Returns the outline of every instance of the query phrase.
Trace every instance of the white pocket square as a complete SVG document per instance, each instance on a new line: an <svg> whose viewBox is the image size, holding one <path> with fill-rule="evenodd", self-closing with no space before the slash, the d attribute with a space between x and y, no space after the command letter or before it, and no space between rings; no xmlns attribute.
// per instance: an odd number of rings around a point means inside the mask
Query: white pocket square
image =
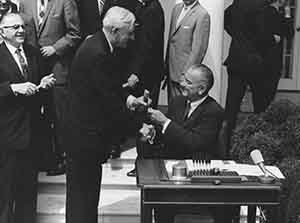
<svg viewBox="0 0 300 223"><path fill-rule="evenodd" d="M192 27L189 26L183 26L183 29L188 29Z"/></svg>

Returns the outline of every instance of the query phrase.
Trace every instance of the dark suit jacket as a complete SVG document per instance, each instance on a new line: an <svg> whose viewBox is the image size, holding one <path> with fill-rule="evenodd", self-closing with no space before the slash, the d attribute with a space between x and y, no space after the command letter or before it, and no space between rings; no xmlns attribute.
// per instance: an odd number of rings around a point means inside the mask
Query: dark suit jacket
<svg viewBox="0 0 300 223"><path fill-rule="evenodd" d="M48 3L43 22L39 27L38 23L37 6L37 0L24 0L20 2L20 11L32 18L34 22L37 38L37 46L52 46L56 49L56 54L45 61L45 65L50 69L46 72L53 72L57 80L57 84L64 84L66 81L69 66L73 57L73 54L81 38L80 33L80 24L77 7L75 0L50 0ZM27 38L35 38L29 36Z"/></svg>
<svg viewBox="0 0 300 223"><path fill-rule="evenodd" d="M102 19L100 19L100 17L97 0L76 0L78 6L78 10L80 21L80 26L83 39L87 36L96 33L101 28L102 24Z"/></svg>
<svg viewBox="0 0 300 223"><path fill-rule="evenodd" d="M223 109L212 97L208 96L193 112L187 120L183 121L186 100L183 96L179 96L170 103L167 116L172 120L163 135L162 141L165 145L166 152L173 156L180 158L190 158L195 153L201 152L205 154L209 154L213 157L217 157L216 148L218 133L223 121Z"/></svg>
<svg viewBox="0 0 300 223"><path fill-rule="evenodd" d="M255 77L254 73L263 74L258 76L260 79L265 77L267 79L274 76L278 79L282 65L282 40L287 37L291 37L293 34L293 28L292 19L287 19L274 8L269 5L261 5L256 7L256 9L248 10L242 10L241 5L235 2L227 8L225 12L225 29L232 38L227 59L225 61L225 65L229 67L233 70L239 71L245 74L245 77ZM281 42L276 44L274 36L275 34L281 36ZM250 64L248 69L247 65L249 63L244 63L249 60L253 61ZM259 65L259 69L253 68L256 64ZM253 55L257 55L254 61L249 58L254 58Z"/></svg>
<svg viewBox="0 0 300 223"><path fill-rule="evenodd" d="M40 124L40 110L41 106L40 93L33 96L15 96L10 88L10 84L15 83L21 83L29 81L38 85L41 77L40 78L41 73L39 67L39 51L28 45L23 46L28 61L29 71L29 75L28 80L25 80L20 71L17 64L4 43L0 44L0 125L0 152L7 151L22 150L31 148L37 145L39 136L37 135L40 130L39 128Z"/></svg>
<svg viewBox="0 0 300 223"><path fill-rule="evenodd" d="M115 60L114 56L110 51L109 45L102 31L98 32L83 42L76 54L73 61L70 72L70 110L68 114L68 119L67 126L69 133L69 140L66 141L69 152L77 152L83 149L87 150L101 150L101 145L111 143L118 135L123 126L123 122L126 118L127 111L126 106L125 94L122 90L122 82L115 70ZM101 157L104 160L107 155L107 151L102 151Z"/></svg>
<svg viewBox="0 0 300 223"><path fill-rule="evenodd" d="M224 118L224 110L212 97L208 96L192 113L187 120L184 120L184 116L186 100L184 96L179 96L170 102L167 117L171 119L171 121L164 134L161 133L161 128L157 128L157 134L154 145L150 145L149 143L145 143L140 140L137 145L138 153L144 158L157 158L157 157L169 159L189 159L196 155L200 159L217 159L222 158L223 152L221 155L217 143L218 134Z"/></svg>
<svg viewBox="0 0 300 223"><path fill-rule="evenodd" d="M154 86L160 83L163 74L164 64L164 57L163 53L164 47L164 13L161 5L158 0L153 0L148 2L143 6L141 3L139 8L137 8L136 13L137 20L139 24L136 28L136 37L133 43L132 48L132 58L129 62L129 66L128 75L134 73L139 76L141 88L147 89L151 92Z"/></svg>

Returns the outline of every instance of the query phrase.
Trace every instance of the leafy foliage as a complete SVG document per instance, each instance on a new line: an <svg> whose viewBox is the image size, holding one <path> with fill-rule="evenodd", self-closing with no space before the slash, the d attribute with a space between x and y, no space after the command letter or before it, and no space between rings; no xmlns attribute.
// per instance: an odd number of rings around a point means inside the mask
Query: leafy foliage
<svg viewBox="0 0 300 223"><path fill-rule="evenodd" d="M259 149L263 154L266 164L271 165L277 165L286 177L283 183L283 190L281 204L284 215L285 223L300 223L300 107L287 100L281 100L271 104L267 110L263 113L250 115L243 120L235 130L231 140L231 157L239 162L251 163L249 156L250 152L255 149Z"/></svg>

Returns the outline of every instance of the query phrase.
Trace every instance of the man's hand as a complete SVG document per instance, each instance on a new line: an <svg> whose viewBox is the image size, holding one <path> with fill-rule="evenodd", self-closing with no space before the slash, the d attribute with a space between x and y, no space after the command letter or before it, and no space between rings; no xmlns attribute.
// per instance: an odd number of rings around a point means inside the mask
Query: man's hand
<svg viewBox="0 0 300 223"><path fill-rule="evenodd" d="M144 101L144 96L139 97L137 98L131 95L129 95L127 99L127 105L128 109L130 109L132 111L142 111L147 110L148 107L151 103L151 99L147 100L149 101L147 102Z"/></svg>
<svg viewBox="0 0 300 223"><path fill-rule="evenodd" d="M40 84L39 83L38 88L48 89L54 86L56 79L55 80L54 75L52 72L52 74L45 76L41 79Z"/></svg>
<svg viewBox="0 0 300 223"><path fill-rule="evenodd" d="M127 81L128 85L128 87L133 88L135 88L137 84L139 81L139 79L137 75L133 74L131 74Z"/></svg>
<svg viewBox="0 0 300 223"><path fill-rule="evenodd" d="M49 57L55 54L56 52L55 48L52 46L43 46L45 47L41 47L40 49L42 56L47 57Z"/></svg>
<svg viewBox="0 0 300 223"><path fill-rule="evenodd" d="M139 131L142 135L142 136L141 140L145 142L147 141L151 144L155 143L154 142L154 139L156 135L156 131L153 125L150 125L143 123L143 125L141 129Z"/></svg>
<svg viewBox="0 0 300 223"><path fill-rule="evenodd" d="M168 119L161 111L150 108L148 109L148 113L150 116L151 121L153 121L153 122L162 126L163 126Z"/></svg>
<svg viewBox="0 0 300 223"><path fill-rule="evenodd" d="M282 38L278 35L274 34L273 36L275 40L276 43L279 43L281 39Z"/></svg>
<svg viewBox="0 0 300 223"><path fill-rule="evenodd" d="M26 83L11 84L10 86L13 92L18 95L19 94L29 96L33 95L38 92L38 89L36 85L30 82L24 82Z"/></svg>

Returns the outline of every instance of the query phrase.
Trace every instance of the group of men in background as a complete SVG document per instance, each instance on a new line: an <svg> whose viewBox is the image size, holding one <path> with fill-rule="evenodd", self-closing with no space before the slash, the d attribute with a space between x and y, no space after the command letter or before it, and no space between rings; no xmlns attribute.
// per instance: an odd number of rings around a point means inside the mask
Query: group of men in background
<svg viewBox="0 0 300 223"><path fill-rule="evenodd" d="M0 47L0 198L0 222L34 222L36 211L37 175L38 168L36 163L43 153L43 149L48 145L51 152L55 146L56 165L65 161L67 168L66 223L87 222L96 223L102 173L101 163L105 163L110 154L113 146L118 146L127 135L127 126L134 126L134 132L143 124L142 133L148 145L150 133L156 132L155 143L161 143L162 157L190 158L195 152L207 154L212 158L220 158L215 145L222 122L226 118L221 107L208 93L214 82L213 73L202 62L207 50L210 31L210 15L197 0L185 0L173 7L165 60L164 59L164 37L165 23L164 12L159 0L20 0L16 5L8 0L0 0L0 33L3 40ZM232 105L233 98L241 99L245 88L242 84L234 85L240 76L234 60L242 56L234 57L235 36L240 38L241 20L235 20L240 15L226 11L226 28L233 38L229 57L226 63L230 75L228 93L233 96L227 97L226 114L231 123L230 127L234 128L238 105ZM163 79L168 86L169 111L166 115L157 110L160 85ZM281 41L281 27L274 27L263 41L255 40L263 46L270 41L272 46ZM282 0L269 1L273 8L269 9L264 5L261 12L272 21L274 3ZM158 222L173 222L174 216L162 212L157 216ZM258 74L266 72L277 72L274 83L277 87L279 67L270 71L266 69L260 70ZM142 113L142 121L134 125L132 119L137 113ZM142 96L145 89L150 92L149 102ZM140 157L145 158L144 147L139 147ZM252 87L253 76L245 82ZM244 88L236 92L232 91L238 86ZM271 52L264 49L261 56ZM267 25L259 28L264 32ZM220 222L224 215L218 215ZM273 92L268 98L274 98ZM264 109L271 100L264 104Z"/></svg>
<svg viewBox="0 0 300 223"><path fill-rule="evenodd" d="M26 0L13 3L8 0L1 0L1 7L5 9L1 13L0 32L2 37L1 50L7 56L1 57L0 71L1 91L1 137L1 171L0 192L2 198L0 204L0 222L34 222L36 212L37 174L37 161L41 156L48 141L51 150L54 145L58 160L66 158L67 168L67 191L66 214L67 222L81 222L85 221L96 222L101 180L101 165L108 157L112 145L124 137L132 111L148 105L141 96L145 88L149 91L153 109L151 114L155 114L161 81L169 70L177 73L170 76L168 84L181 81L182 73L186 72L190 65L200 65L207 48L209 32L209 15L196 0L187 0L174 10L168 48L168 67L164 66L164 12L158 0L127 0L85 1L65 0ZM10 49L12 44L23 57L16 56ZM192 92L196 95L201 86L197 85ZM62 157L62 148L67 152L67 158ZM48 132L56 139L48 139ZM184 65L185 60L189 61L189 66ZM24 188L19 187L25 182ZM31 48L34 53L31 57ZM22 87L19 91L18 84ZM44 123L49 123L45 128Z"/></svg>

